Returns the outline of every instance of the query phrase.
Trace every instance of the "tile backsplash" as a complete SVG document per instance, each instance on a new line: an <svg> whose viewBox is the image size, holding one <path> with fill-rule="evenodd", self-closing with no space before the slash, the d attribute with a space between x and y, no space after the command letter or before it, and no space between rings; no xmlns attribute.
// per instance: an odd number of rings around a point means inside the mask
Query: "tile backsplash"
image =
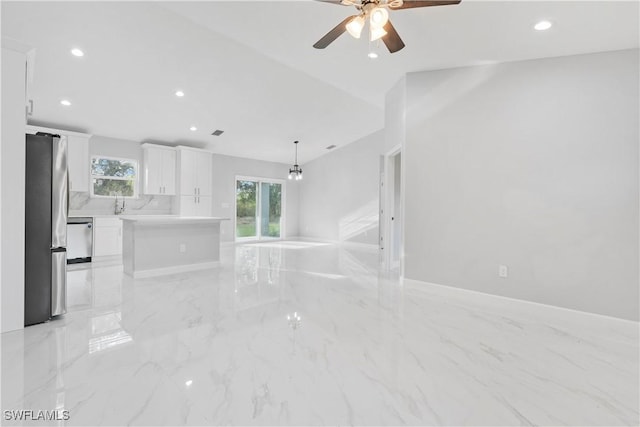
<svg viewBox="0 0 640 427"><path fill-rule="evenodd" d="M89 193L85 192L70 192L69 209L71 214L78 215L109 215L114 213L115 198L91 198ZM125 199L126 214L172 214L172 196L167 196L141 195L136 199Z"/></svg>

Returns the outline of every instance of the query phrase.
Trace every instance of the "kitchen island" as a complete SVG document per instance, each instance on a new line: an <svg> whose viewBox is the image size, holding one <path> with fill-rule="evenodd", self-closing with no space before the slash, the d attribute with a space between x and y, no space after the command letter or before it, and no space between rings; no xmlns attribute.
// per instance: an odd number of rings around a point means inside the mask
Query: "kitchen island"
<svg viewBox="0 0 640 427"><path fill-rule="evenodd" d="M219 264L220 256L220 222L229 218L205 217L190 217L147 215L119 216L123 223L123 267L125 273L136 278L140 278L212 268Z"/></svg>

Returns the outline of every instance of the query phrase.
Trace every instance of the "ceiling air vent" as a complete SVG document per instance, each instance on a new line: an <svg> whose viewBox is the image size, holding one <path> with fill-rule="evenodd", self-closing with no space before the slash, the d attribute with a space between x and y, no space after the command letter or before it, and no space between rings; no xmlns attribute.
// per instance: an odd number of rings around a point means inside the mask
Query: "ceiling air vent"
<svg viewBox="0 0 640 427"><path fill-rule="evenodd" d="M225 132L222 130L218 130L220 129L216 130L210 135L215 136L219 136L223 134Z"/></svg>
<svg viewBox="0 0 640 427"><path fill-rule="evenodd" d="M331 146L327 146L326 149L329 150L336 148L336 145L329 145Z"/></svg>

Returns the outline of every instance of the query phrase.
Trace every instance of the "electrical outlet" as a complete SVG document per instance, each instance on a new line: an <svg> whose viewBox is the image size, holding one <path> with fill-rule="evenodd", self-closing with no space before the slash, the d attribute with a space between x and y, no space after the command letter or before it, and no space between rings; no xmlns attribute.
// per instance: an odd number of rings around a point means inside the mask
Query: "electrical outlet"
<svg viewBox="0 0 640 427"><path fill-rule="evenodd" d="M507 278L508 276L508 267L505 265L499 265L498 274L500 278Z"/></svg>
<svg viewBox="0 0 640 427"><path fill-rule="evenodd" d="M180 253L185 253L186 251L186 244L181 244L180 243L179 248Z"/></svg>

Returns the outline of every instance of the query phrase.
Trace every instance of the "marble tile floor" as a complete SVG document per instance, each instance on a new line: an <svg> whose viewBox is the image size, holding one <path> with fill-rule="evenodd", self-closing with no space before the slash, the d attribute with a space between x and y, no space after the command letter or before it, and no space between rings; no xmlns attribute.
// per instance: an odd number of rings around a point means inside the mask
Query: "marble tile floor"
<svg viewBox="0 0 640 427"><path fill-rule="evenodd" d="M226 246L220 268L185 274L135 280L123 274L121 264L74 268L69 274L69 313L59 320L2 335L2 410L69 410L69 419L51 425L635 425L639 424L638 323L515 301L394 278L378 272L376 252L336 245L292 242ZM7 421L3 413L2 425L47 425L43 421L23 422Z"/></svg>

